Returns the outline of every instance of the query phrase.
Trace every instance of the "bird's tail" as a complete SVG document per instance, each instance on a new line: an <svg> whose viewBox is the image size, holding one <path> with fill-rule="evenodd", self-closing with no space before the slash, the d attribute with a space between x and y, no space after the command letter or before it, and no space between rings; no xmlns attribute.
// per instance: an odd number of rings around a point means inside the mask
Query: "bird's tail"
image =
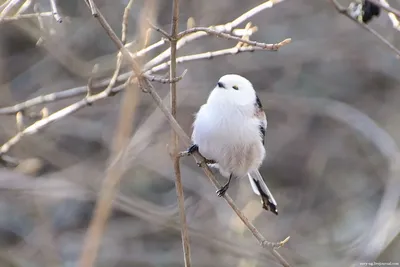
<svg viewBox="0 0 400 267"><path fill-rule="evenodd" d="M277 203L274 198L267 186L258 170L254 170L256 171L251 171L248 175L252 189L253 189L254 193L260 196L262 200L263 208L272 212L278 216Z"/></svg>

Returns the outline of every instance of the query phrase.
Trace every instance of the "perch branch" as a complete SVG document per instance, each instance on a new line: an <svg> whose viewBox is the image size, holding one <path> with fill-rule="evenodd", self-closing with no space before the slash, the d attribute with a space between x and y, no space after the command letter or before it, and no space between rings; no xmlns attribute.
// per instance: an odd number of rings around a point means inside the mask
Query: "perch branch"
<svg viewBox="0 0 400 267"><path fill-rule="evenodd" d="M178 154L178 148L179 142L178 137L174 130L171 128L171 138L172 148L171 155L173 162L175 177L175 183L179 212L181 231L181 235L183 250L185 267L191 267L190 243L189 240L188 227L186 219L185 207L184 200L185 202L181 175L180 166L180 162ZM174 0L173 3L172 19L171 34L168 39L170 40L171 59L170 70L170 79L171 81L176 78L177 69L176 71L177 62L176 64L177 50L178 29L179 15L179 0ZM176 82L172 82L170 85L170 102L171 114L176 120L177 110L177 89Z"/></svg>

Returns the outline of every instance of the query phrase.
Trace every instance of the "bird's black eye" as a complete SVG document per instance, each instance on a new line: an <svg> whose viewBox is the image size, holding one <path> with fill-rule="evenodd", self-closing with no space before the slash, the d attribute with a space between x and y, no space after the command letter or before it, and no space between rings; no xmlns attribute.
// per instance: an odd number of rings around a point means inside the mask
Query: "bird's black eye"
<svg viewBox="0 0 400 267"><path fill-rule="evenodd" d="M239 89L237 85L232 86L233 89L238 90Z"/></svg>
<svg viewBox="0 0 400 267"><path fill-rule="evenodd" d="M222 82L218 82L217 85L219 88L225 88L225 86Z"/></svg>

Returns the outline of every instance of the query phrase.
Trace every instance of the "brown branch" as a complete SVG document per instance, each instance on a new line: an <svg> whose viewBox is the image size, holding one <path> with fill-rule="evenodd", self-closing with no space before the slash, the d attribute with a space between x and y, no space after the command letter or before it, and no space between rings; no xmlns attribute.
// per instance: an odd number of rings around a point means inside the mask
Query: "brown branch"
<svg viewBox="0 0 400 267"><path fill-rule="evenodd" d="M165 84L168 83L173 84L178 82L183 79L183 78L187 72L187 70L185 70L181 75L173 78L162 78L155 76L150 75L146 73L147 79L151 81L154 81Z"/></svg>
<svg viewBox="0 0 400 267"><path fill-rule="evenodd" d="M190 243L189 240L188 227L186 219L183 188L182 183L180 167L180 158L178 155L179 150L177 145L179 144L178 137L175 131L171 128L171 139L172 147L171 156L173 160L173 164L175 176L175 185L179 209L179 213L181 229L181 235L183 250L185 267L191 267ZM170 81L174 80L176 77L177 69L176 71L177 44L179 13L179 0L173 0L172 22L170 40L171 57L170 72ZM171 114L176 120L177 110L177 93L176 82L170 82L170 102Z"/></svg>
<svg viewBox="0 0 400 267"><path fill-rule="evenodd" d="M340 14L342 14L349 18L364 29L368 31L374 35L389 48L393 51L399 56L400 56L400 50L398 49L385 38L376 31L366 24L359 21L351 16L349 12L346 8L339 4L340 3L336 0L331 0L331 1Z"/></svg>
<svg viewBox="0 0 400 267"><path fill-rule="evenodd" d="M284 40L277 44L269 44L252 41L242 38L237 37L227 33L221 32L211 28L203 27L196 27L184 31L180 33L179 33L177 38L180 39L187 35L192 34L198 32L205 32L208 34L227 39L233 40L250 45L262 48L266 50L271 50L275 51L279 49L280 47L287 44L291 42L290 38Z"/></svg>
<svg viewBox="0 0 400 267"><path fill-rule="evenodd" d="M190 55L179 57L176 60L177 63L184 63L186 62L206 59L212 59L215 57L223 56L228 55L234 55L245 52L251 52L264 50L263 48L250 46L248 47L233 47L231 48L214 51ZM146 74L150 74L166 69L171 64L171 60L166 62L158 65L146 71ZM1 108L0 110L0 115L1 113Z"/></svg>
<svg viewBox="0 0 400 267"><path fill-rule="evenodd" d="M151 28L156 31L163 35L163 37L170 41L171 41L171 36L165 31L159 27L156 26L148 20L148 22Z"/></svg>

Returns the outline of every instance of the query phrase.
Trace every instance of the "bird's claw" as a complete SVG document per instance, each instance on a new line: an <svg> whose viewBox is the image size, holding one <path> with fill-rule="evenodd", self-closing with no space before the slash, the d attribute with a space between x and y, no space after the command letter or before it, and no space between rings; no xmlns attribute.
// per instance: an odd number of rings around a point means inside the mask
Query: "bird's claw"
<svg viewBox="0 0 400 267"><path fill-rule="evenodd" d="M184 151L179 153L179 157L191 156L193 153L198 152L199 148L198 149L198 145L194 144L187 149L189 150Z"/></svg>

